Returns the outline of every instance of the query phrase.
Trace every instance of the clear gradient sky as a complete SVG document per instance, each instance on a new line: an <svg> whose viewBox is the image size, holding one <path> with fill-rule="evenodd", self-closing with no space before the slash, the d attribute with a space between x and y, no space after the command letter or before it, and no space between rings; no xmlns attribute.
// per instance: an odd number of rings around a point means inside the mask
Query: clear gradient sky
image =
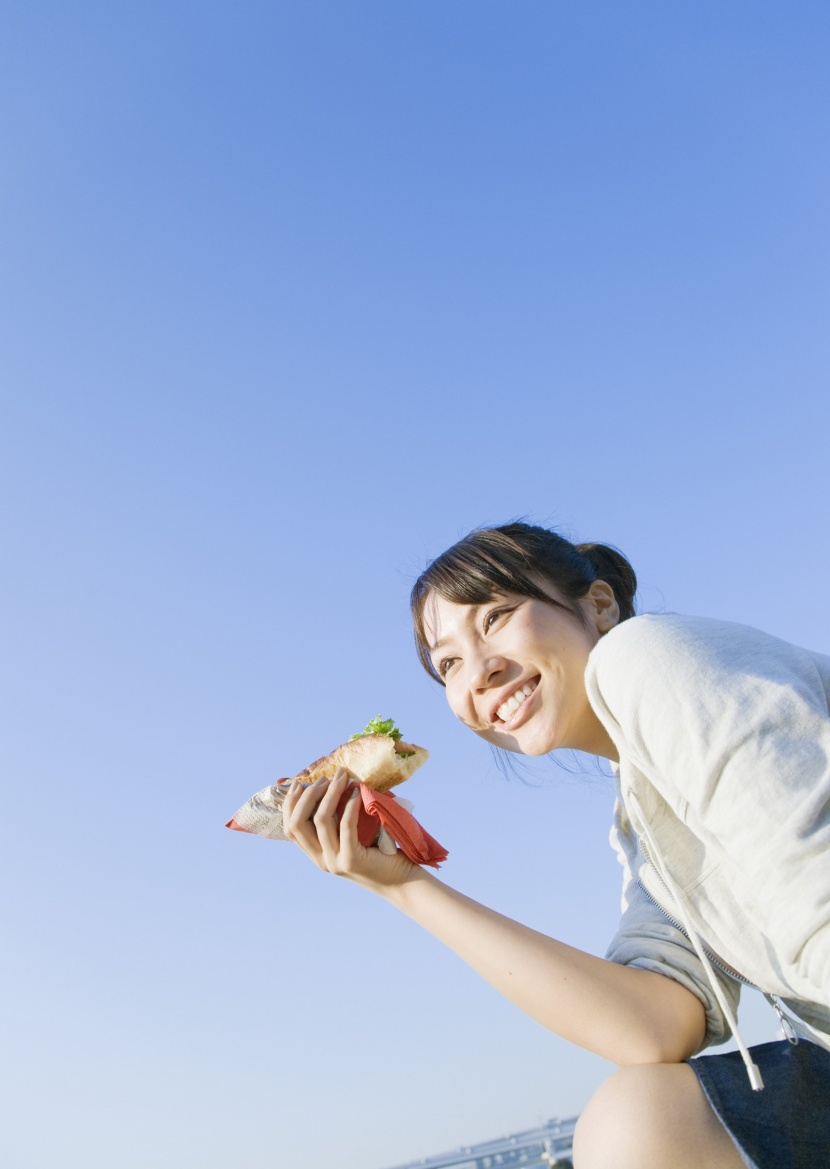
<svg viewBox="0 0 830 1169"><path fill-rule="evenodd" d="M828 445L830 347L830 6L816 2L477 0L145 0L141 3L6 0L0 26L2 302L2 843L2 1169L375 1169L578 1111L610 1067L530 1023L425 934L362 891L319 873L292 847L227 832L222 824L249 794L325 752L380 711L433 753L409 792L421 819L452 853L442 873L456 887L537 928L601 954L616 922L620 881L607 842L610 784L586 760L536 761L522 780L502 778L488 748L455 722L413 656L407 596L419 568L472 526L523 516L622 547L641 575L641 606L739 619L828 652ZM775 1023L755 1005L745 1012L748 1039L771 1037Z"/></svg>

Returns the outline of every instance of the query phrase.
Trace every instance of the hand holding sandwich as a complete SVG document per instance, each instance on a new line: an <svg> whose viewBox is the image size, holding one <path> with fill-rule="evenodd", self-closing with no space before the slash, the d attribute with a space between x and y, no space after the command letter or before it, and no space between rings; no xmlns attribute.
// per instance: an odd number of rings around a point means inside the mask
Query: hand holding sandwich
<svg viewBox="0 0 830 1169"><path fill-rule="evenodd" d="M358 840L358 819L361 805L357 786L348 792L351 781L348 772L341 766L331 780L323 776L305 788L298 779L293 781L283 801L283 832L288 839L293 840L322 870L350 879L380 894L400 884L420 868L400 850L391 855L375 847L366 847ZM342 815L337 811L343 805Z"/></svg>
<svg viewBox="0 0 830 1169"><path fill-rule="evenodd" d="M283 779L253 795L226 824L228 828L280 840L293 839L322 869L357 879L358 873L351 870L357 860L374 873L392 873L391 866L379 866L368 850L395 858L399 852L417 867L422 864L437 868L448 853L412 816L409 801L396 798L390 789L406 781L429 758L426 749L404 741L393 720L375 716L362 731L301 771L293 780ZM350 826L341 831L340 822L347 810L346 826L354 825L353 840Z"/></svg>

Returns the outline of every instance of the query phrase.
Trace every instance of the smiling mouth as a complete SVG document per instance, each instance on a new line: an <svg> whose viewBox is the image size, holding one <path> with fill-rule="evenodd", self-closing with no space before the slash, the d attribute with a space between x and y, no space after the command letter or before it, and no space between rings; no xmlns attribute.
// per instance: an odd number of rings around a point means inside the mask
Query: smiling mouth
<svg viewBox="0 0 830 1169"><path fill-rule="evenodd" d="M532 695L539 684L540 678L536 677L517 689L514 693L499 706L495 712L496 718L502 723L506 723L514 718L517 713Z"/></svg>

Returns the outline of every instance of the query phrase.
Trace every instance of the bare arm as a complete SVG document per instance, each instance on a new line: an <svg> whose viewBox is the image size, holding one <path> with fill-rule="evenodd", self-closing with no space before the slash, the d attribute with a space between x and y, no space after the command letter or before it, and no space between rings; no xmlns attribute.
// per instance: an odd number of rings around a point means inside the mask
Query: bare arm
<svg viewBox="0 0 830 1169"><path fill-rule="evenodd" d="M523 1011L560 1036L620 1065L655 1062L680 1062L699 1048L705 1029L705 1013L699 1000L676 981L661 975L609 962L539 933L480 904L449 887L423 869L417 868L403 883L383 891L382 895L455 951L467 963Z"/></svg>
<svg viewBox="0 0 830 1169"><path fill-rule="evenodd" d="M705 1030L704 1007L692 993L669 977L606 961L534 931L458 893L399 853L391 858L374 849L363 849L356 840L357 802L349 801L339 826L334 812L348 781L344 772L307 790L294 789L286 799L283 812L286 831L320 867L364 885L408 915L444 943L519 1008L557 1034L619 1065L681 1061L699 1049Z"/></svg>

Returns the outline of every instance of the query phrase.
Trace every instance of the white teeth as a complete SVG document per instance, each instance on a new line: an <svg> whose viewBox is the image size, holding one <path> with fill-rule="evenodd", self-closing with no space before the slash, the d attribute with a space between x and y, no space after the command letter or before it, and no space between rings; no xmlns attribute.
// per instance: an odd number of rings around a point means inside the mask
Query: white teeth
<svg viewBox="0 0 830 1169"><path fill-rule="evenodd" d="M507 721L519 707L525 699L531 695L536 687L528 683L519 689L498 708L496 712L499 718L503 721Z"/></svg>

